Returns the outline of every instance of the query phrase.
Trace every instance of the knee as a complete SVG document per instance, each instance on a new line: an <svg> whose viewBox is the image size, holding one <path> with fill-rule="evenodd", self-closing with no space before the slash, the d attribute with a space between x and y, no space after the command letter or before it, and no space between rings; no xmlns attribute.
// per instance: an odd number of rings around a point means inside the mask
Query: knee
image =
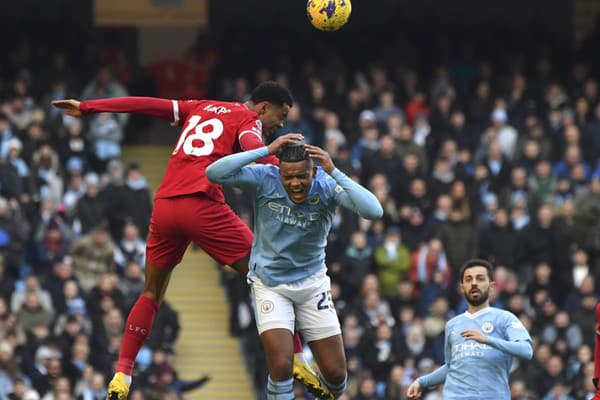
<svg viewBox="0 0 600 400"><path fill-rule="evenodd" d="M322 370L321 372L325 380L331 385L336 386L343 384L346 379L347 375L346 369L344 364L344 366L336 366L326 371Z"/></svg>
<svg viewBox="0 0 600 400"><path fill-rule="evenodd" d="M292 377L293 365L293 360L291 356L280 355L273 358L270 363L270 369L269 373L273 381L282 381L290 379Z"/></svg>

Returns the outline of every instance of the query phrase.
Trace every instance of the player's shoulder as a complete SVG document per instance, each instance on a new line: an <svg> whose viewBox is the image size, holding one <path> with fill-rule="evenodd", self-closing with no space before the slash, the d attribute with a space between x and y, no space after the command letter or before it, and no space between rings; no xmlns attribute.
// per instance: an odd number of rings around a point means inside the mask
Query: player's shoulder
<svg viewBox="0 0 600 400"><path fill-rule="evenodd" d="M237 119L256 118L258 114L248 109L243 103L207 99L195 101L196 108L200 109L203 113L212 114L216 117L223 119L233 118Z"/></svg>
<svg viewBox="0 0 600 400"><path fill-rule="evenodd" d="M491 319L496 325L501 326L507 326L512 323L519 322L518 318L511 312L500 308L494 307L490 307L490 311L488 313L488 319Z"/></svg>
<svg viewBox="0 0 600 400"><path fill-rule="evenodd" d="M507 320L513 320L518 318L511 312L510 311L495 307L491 307L492 311L496 317L497 318L499 318Z"/></svg>
<svg viewBox="0 0 600 400"><path fill-rule="evenodd" d="M495 307L491 306L490 308L490 312L498 316L504 316L513 315L511 312L498 307Z"/></svg>
<svg viewBox="0 0 600 400"><path fill-rule="evenodd" d="M449 329L454 326L461 323L463 321L467 318L464 312L459 314L458 314L447 321L446 326L447 329Z"/></svg>

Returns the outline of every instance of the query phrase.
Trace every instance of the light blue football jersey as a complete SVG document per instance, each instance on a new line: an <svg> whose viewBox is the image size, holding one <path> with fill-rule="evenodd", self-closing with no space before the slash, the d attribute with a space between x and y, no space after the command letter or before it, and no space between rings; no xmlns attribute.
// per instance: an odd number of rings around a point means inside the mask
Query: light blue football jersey
<svg viewBox="0 0 600 400"><path fill-rule="evenodd" d="M267 155L266 147L228 156L217 161L207 168L207 176L213 181L227 185L240 187L254 192L254 239L251 252L249 278L258 277L267 287L302 280L326 268L324 261L326 242L337 205L342 205L357 212L366 218L375 219L381 217L383 211L377 198L367 190L336 169L329 175L319 167L306 200L300 204L296 204L290 200L281 180L278 166L257 164L250 166L245 165Z"/></svg>
<svg viewBox="0 0 600 400"><path fill-rule="evenodd" d="M472 314L465 312L449 320L445 329L445 359L448 370L443 391L443 399L448 400L477 400L481 399L510 400L510 393L508 380L513 357L487 344L481 344L473 340L466 340L461 336L461 332L468 329L476 329L488 336L508 341L532 341L529 334L523 325L513 313L493 307L489 307Z"/></svg>

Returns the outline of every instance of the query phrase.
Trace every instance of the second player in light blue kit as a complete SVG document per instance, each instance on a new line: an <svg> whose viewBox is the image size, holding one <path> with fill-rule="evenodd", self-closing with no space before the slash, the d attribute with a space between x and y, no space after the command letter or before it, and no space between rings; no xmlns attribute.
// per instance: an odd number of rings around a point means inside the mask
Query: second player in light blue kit
<svg viewBox="0 0 600 400"><path fill-rule="evenodd" d="M266 352L269 372L267 400L294 400L292 374L293 352L292 337L295 326L309 344L322 374L322 383L338 398L345 390L347 378L344 352L340 326L330 293L330 280L326 273L325 256L326 241L336 209L339 205L353 210L364 218L379 219L383 213L380 203L373 194L336 169L329 155L320 148L296 142L301 136L288 133L266 147L225 157L210 165L205 172L212 182L244 188L254 192L254 236L248 277L256 307L257 327ZM268 155L277 153L281 149L280 166L250 164ZM320 162L320 168L314 165L313 160Z"/></svg>
<svg viewBox="0 0 600 400"><path fill-rule="evenodd" d="M462 266L460 273L461 288L468 304L468 310L447 322L445 329L445 364L430 374L420 377L408 388L407 394L409 399L416 399L420 397L422 388L444 384L443 395L444 400L478 400L483 399L510 400L509 375L513 357L530 360L533 354L531 337L523 325L515 315L510 312L489 306L489 294L493 287L493 273L492 266L488 261L475 259L467 262Z"/></svg>

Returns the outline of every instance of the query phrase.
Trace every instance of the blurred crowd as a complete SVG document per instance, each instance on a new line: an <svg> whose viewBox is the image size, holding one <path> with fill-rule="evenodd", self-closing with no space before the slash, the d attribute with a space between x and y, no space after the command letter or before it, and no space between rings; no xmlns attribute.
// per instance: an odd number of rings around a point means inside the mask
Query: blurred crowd
<svg viewBox="0 0 600 400"><path fill-rule="evenodd" d="M328 239L327 256L333 296L342 325L350 378L345 400L403 399L410 381L444 363L444 322L467 309L458 287L457 270L470 257L484 257L496 265L493 305L515 312L534 337L534 360L513 364L511 376L512 399L590 399L592 395L594 312L600 290L596 285L600 271L600 102L598 77L588 63L575 61L559 71L551 56L541 56L528 64L515 57L504 68L483 59L441 64L427 73L411 65L376 63L351 68L336 58L320 64L308 60L294 71L284 68L260 68L252 76L219 74L219 51L203 44L188 58L204 72L191 90L225 100L245 101L255 84L271 78L291 86L296 102L279 134L299 131L312 143L326 148L337 167L373 191L384 207L385 217L371 224L340 208ZM121 162L121 145L136 117L103 113L79 120L67 117L50 107L50 100L74 97L82 99L149 94L170 96L169 66L138 72L112 46L103 50L94 73L73 72L74 61L60 51L47 55L42 65L35 50L17 54L0 74L0 372L0 399L99 399L105 397L105 383L111 376L127 314L143 287L145 241L152 204L148 185L139 165ZM177 313L166 303L160 308L152 335L139 355L131 399L180 398L184 391L201 386L206 380L181 381L172 365L179 327ZM246 281L233 273L221 274L230 304L230 334L240 337L250 375L261 398L266 380L265 358L257 337ZM229 203L248 223L252 222L250 197L238 190L226 190ZM439 388L424 394L427 400L442 399ZM297 399L310 398L297 386ZM207 78L215 67L215 80Z"/></svg>

